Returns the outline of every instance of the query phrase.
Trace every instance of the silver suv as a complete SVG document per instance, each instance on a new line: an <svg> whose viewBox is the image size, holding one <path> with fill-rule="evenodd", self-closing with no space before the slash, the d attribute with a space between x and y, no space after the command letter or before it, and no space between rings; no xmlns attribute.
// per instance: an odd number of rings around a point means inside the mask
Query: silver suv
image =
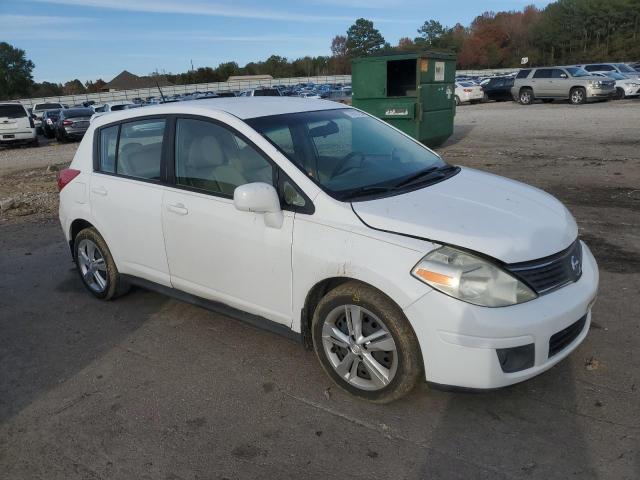
<svg viewBox="0 0 640 480"><path fill-rule="evenodd" d="M511 91L514 98L524 105L532 104L536 98L545 101L551 101L557 99L564 100L568 99L572 104L583 104L590 100L611 98L615 91L615 81L601 77L593 76L588 72L578 67L547 67L520 70L516 77Z"/></svg>

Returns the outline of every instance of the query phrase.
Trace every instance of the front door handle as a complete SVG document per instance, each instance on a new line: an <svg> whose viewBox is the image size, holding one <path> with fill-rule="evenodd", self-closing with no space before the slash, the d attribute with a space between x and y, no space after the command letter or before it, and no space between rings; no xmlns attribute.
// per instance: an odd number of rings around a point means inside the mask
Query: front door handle
<svg viewBox="0 0 640 480"><path fill-rule="evenodd" d="M166 208L167 208L167 210L173 213L180 215L187 215L188 213L188 209L181 203L176 203L174 204L168 204Z"/></svg>
<svg viewBox="0 0 640 480"><path fill-rule="evenodd" d="M105 196L106 196L108 192L104 186L100 186L98 187L94 187L92 188L92 192L98 195Z"/></svg>

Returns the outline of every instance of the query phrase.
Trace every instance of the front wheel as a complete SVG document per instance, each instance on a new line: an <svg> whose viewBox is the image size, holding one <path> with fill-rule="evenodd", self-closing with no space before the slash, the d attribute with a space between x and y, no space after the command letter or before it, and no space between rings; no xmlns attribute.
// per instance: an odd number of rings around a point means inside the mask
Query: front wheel
<svg viewBox="0 0 640 480"><path fill-rule="evenodd" d="M616 88L616 92L613 99L620 100L624 99L626 95L624 89L622 88Z"/></svg>
<svg viewBox="0 0 640 480"><path fill-rule="evenodd" d="M74 257L77 270L84 285L97 298L108 300L125 293L128 289L128 285L121 279L111 254L104 240L95 228L86 228L79 232L74 241Z"/></svg>
<svg viewBox="0 0 640 480"><path fill-rule="evenodd" d="M356 396L377 403L386 403L400 398L408 393L415 387L423 371L419 345L412 328L402 312L388 297L371 287L357 282L348 282L331 291L321 300L315 311L312 324L314 349L323 368L337 385Z"/></svg>
<svg viewBox="0 0 640 480"><path fill-rule="evenodd" d="M570 100L571 104L576 105L584 104L586 101L586 91L585 89L581 87L577 87L577 88L572 89L570 93Z"/></svg>

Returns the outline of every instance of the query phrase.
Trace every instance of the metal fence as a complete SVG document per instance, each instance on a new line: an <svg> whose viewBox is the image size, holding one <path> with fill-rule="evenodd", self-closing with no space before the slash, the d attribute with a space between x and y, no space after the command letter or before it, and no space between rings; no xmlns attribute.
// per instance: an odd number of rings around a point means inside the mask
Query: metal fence
<svg viewBox="0 0 640 480"><path fill-rule="evenodd" d="M162 94L167 97L173 95L180 95L198 91L203 92L210 91L214 92L239 91L263 87L269 87L279 85L287 86L311 82L315 84L351 83L351 75L331 75L329 76L295 77L289 78L236 80L228 82L222 82L167 86L161 87ZM161 97L157 87L106 92L61 96L53 96L38 98L20 99L19 101L28 107L32 107L35 103L54 102L72 105L90 101L100 104L108 102L129 101L135 98ZM458 70L455 75L464 76L476 76L506 74L516 72L519 68L509 69L471 70Z"/></svg>
<svg viewBox="0 0 640 480"><path fill-rule="evenodd" d="M210 91L214 92L239 91L263 87L269 87L279 85L288 86L303 83L325 84L330 83L351 83L351 75L333 75L331 76L296 77L289 78L236 80L228 82L205 83L197 84L165 86L161 87L162 94L166 97L190 93L197 91L202 92ZM71 105L93 100L97 105L108 102L129 101L135 98L160 97L158 87L106 92L36 98L22 99L18 100L29 108L37 103L53 102Z"/></svg>

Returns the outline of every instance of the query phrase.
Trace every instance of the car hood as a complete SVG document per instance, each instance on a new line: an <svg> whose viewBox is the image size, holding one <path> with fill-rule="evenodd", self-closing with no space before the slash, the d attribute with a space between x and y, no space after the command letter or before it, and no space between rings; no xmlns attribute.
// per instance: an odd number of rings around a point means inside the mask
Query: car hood
<svg viewBox="0 0 640 480"><path fill-rule="evenodd" d="M442 182L400 195L374 200L352 203L353 210L365 224L372 228L421 238L477 251L507 263L512 263L539 259L556 253L568 247L577 238L577 225L569 211L556 199L543 191L516 181L464 167L458 174Z"/></svg>

